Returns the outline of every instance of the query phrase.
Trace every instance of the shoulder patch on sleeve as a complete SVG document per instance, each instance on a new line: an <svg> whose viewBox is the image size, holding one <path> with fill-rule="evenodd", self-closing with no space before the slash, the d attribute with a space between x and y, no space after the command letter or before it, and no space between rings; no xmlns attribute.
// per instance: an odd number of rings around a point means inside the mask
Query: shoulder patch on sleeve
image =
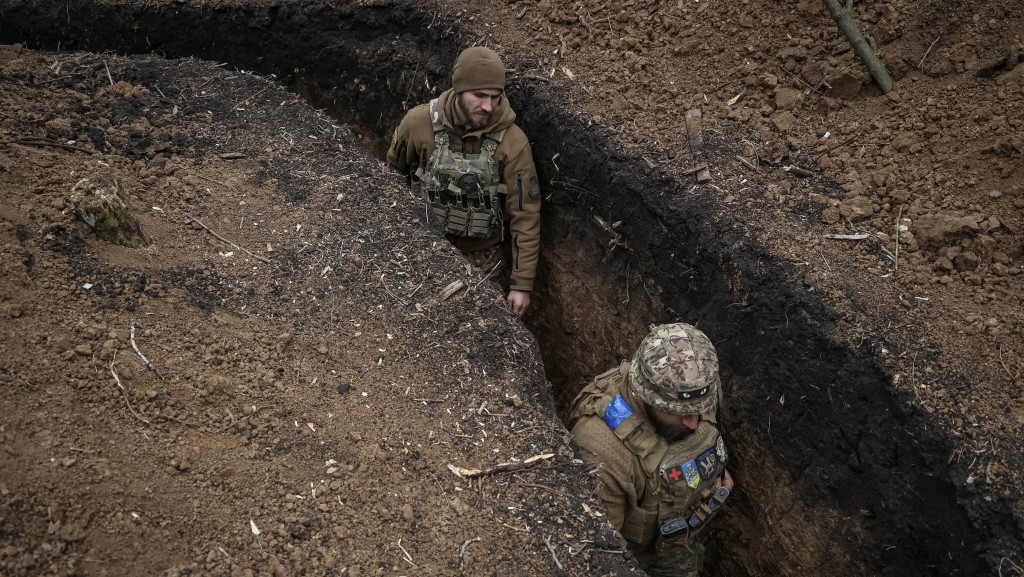
<svg viewBox="0 0 1024 577"><path fill-rule="evenodd" d="M531 198L535 200L540 198L541 193L540 188L538 177L535 175L531 176L530 183L530 188L529 193Z"/></svg>
<svg viewBox="0 0 1024 577"><path fill-rule="evenodd" d="M607 407L602 418L610 429L614 430L625 420L634 413L633 409L620 394L616 394Z"/></svg>

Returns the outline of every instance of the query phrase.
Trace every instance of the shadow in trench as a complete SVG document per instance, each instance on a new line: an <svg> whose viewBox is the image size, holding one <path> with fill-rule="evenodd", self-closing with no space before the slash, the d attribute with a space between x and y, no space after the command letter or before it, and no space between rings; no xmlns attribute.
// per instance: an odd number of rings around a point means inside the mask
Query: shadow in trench
<svg viewBox="0 0 1024 577"><path fill-rule="evenodd" d="M826 572L831 575L972 575L992 572L995 543L1015 532L1007 507L994 502L971 514L988 521L987 527L971 526L966 509L980 507L957 493L944 467L949 441L898 402L879 364L868 351L851 350L829 336L836 327L832 313L802 287L788 284L785 267L743 234L739 217L716 217L716 199L699 191L683 196L670 194L681 185L670 175L651 171L566 113L558 86L538 85L512 75L508 92L534 148L545 189L542 256L538 289L527 323L539 340L560 411L590 377L630 356L651 323L681 320L698 324L719 347L728 405L726 426L742 490L711 536L715 544L712 574L726 576ZM277 77L283 83L349 126L380 157L392 130L408 107L427 100L447 85L452 63L461 46L457 26L411 10L409 6L265 6L215 8L183 4L115 7L84 0L55 3L0 0L0 42L23 42L33 48L163 54L167 57L194 56ZM713 158L733 155L731 143L719 136L709 140ZM619 233L625 246L608 242Z"/></svg>

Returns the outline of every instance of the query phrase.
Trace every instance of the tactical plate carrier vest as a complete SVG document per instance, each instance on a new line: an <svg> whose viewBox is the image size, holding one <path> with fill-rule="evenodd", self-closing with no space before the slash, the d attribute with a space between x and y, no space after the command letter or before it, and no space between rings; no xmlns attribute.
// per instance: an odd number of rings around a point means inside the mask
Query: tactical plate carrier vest
<svg viewBox="0 0 1024 577"><path fill-rule="evenodd" d="M441 123L437 108L438 100L433 98L429 106L429 112L434 132L436 146L425 167L417 167L411 187L424 198L430 212L445 223L445 232L458 237L485 238L497 233L504 238L504 218L502 209L507 187L502 182L501 166L495 160L495 151L505 134L505 130L488 134L484 137L479 154L462 153L451 151L448 132Z"/></svg>
<svg viewBox="0 0 1024 577"><path fill-rule="evenodd" d="M630 406L623 393L628 385L621 369L617 368L600 375L576 398L570 418L570 429L582 418L600 418L623 444L635 455L648 478L643 492L637 492L640 501L632 515L625 518L620 533L629 542L645 548L653 544L656 551L665 546L688 542L720 508L730 492L725 488L716 486L716 480L723 474L728 457L722 436L711 422L702 419L695 431L682 440L669 444L657 434L647 421L647 417Z"/></svg>

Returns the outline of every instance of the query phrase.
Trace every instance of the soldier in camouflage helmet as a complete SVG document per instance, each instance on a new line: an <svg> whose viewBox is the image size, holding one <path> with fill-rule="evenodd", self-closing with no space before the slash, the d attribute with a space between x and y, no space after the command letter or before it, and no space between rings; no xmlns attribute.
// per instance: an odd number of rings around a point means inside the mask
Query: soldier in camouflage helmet
<svg viewBox="0 0 1024 577"><path fill-rule="evenodd" d="M726 467L729 456L717 427L717 411L722 395L717 353L706 334L689 324L677 323L653 327L630 360L598 377L575 398L569 424L585 461L598 466L598 497L607 509L609 520L647 573L656 577L697 577L702 564L703 549L696 536L723 505L735 485Z"/></svg>

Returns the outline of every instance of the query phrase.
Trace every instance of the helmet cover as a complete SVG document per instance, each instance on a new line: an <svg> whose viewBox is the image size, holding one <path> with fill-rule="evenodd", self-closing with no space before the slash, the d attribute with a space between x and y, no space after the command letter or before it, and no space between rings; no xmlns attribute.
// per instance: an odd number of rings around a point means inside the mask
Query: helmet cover
<svg viewBox="0 0 1024 577"><path fill-rule="evenodd" d="M690 325L682 323L655 326L641 343L632 361L629 373L629 380L632 393L649 405L677 415L697 415L705 413L716 407L721 388L717 353L712 343L703 332Z"/></svg>

